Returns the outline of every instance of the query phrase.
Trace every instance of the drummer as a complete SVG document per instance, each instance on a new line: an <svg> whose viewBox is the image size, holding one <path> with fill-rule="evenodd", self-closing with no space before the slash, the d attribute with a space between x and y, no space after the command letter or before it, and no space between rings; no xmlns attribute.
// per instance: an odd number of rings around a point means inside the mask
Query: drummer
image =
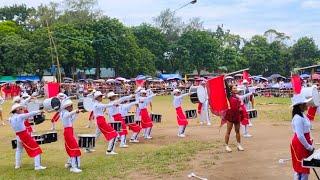
<svg viewBox="0 0 320 180"><path fill-rule="evenodd" d="M19 96L15 96L13 99L13 104L21 104L24 108L24 112L27 113L28 113L28 111L26 107L28 102L30 101L30 98L26 96L26 94L24 95L25 99L23 99ZM24 120L24 124L26 128L28 133L31 135L33 131L33 129L29 121L29 120L28 118L25 122Z"/></svg>
<svg viewBox="0 0 320 180"><path fill-rule="evenodd" d="M209 126L211 125L211 123L209 115L209 110L208 95L206 87L206 80L204 80L200 82L200 86L202 86L205 90L203 95L204 97L204 101L202 102L200 108L201 106L200 113L200 123L201 125L205 123Z"/></svg>
<svg viewBox="0 0 320 180"><path fill-rule="evenodd" d="M104 136L107 142L108 140L109 142L109 144L106 153L108 155L115 155L118 153L114 152L116 142L116 138L118 135L118 134L110 125L106 120L104 116L104 112L106 108L109 108L113 106L117 106L117 104L111 104L113 103L105 104L102 103L103 95L100 91L96 91L94 94L94 100L95 100L93 109L94 115L95 119L96 117L97 125L100 131Z"/></svg>
<svg viewBox="0 0 320 180"><path fill-rule="evenodd" d="M41 166L41 155L42 151L38 144L37 143L31 136L27 131L26 127L24 123L26 121L30 118L38 114L43 113L42 111L34 111L27 113L25 113L25 108L20 104L17 103L12 106L11 111L12 115L9 119L10 124L12 128L15 132L17 136L16 138L17 140L17 147L15 157L15 169L20 169L21 167L21 161L22 153L23 149L25 149L29 157L34 158L34 162L35 170L42 170L47 168L43 166Z"/></svg>
<svg viewBox="0 0 320 180"><path fill-rule="evenodd" d="M108 112L110 121L116 121L121 122L122 130L123 131L119 133L121 142L120 144L120 148L126 148L129 146L127 145L126 144L126 136L128 133L126 125L124 120L121 115L119 111L120 106L113 106L109 108L108 107ZM110 92L107 94L107 98L111 101L109 102L113 104L115 103L119 104L125 101L127 101L135 97L134 95L125 96L125 97L118 98L118 94L113 93L115 92Z"/></svg>
<svg viewBox="0 0 320 180"><path fill-rule="evenodd" d="M121 113L122 118L126 118L124 117L128 115L128 113L132 107L133 106L138 104L139 103L138 101L134 101L130 103L129 101L124 101L123 104L121 104L119 108L119 112ZM128 124L129 128L129 129L133 131L133 133L130 140L131 143L139 143L138 136L139 132L140 134L141 128L138 124L134 123L130 124Z"/></svg>
<svg viewBox="0 0 320 180"><path fill-rule="evenodd" d="M185 137L185 131L186 127L188 124L188 122L184 113L183 114L182 106L181 108L182 104L183 97L191 95L193 93L186 93L181 95L181 91L179 89L175 89L173 92L174 97L173 101L173 105L176 110L176 115L179 128L178 133L178 137L183 138Z"/></svg>
<svg viewBox="0 0 320 180"><path fill-rule="evenodd" d="M51 120L52 126L51 130L54 131L56 129L55 124L60 118L60 110L57 110L57 111L54 115ZM63 93L59 93L56 97L59 99L61 104L62 104L63 101L69 97L67 95Z"/></svg>
<svg viewBox="0 0 320 180"><path fill-rule="evenodd" d="M89 118L88 116L88 121L89 121L87 126L85 127L90 128L91 128L92 124L92 120L93 122L94 120L95 119L93 115L93 111L90 111ZM96 91L94 88L92 91L91 89L91 92L87 95L87 99L88 98L92 99L92 102L94 98L93 97L93 96Z"/></svg>
<svg viewBox="0 0 320 180"><path fill-rule="evenodd" d="M73 110L73 102L69 99L68 99L64 101L63 102L61 106L60 114L64 128L64 132L65 146L66 151L69 156L67 164L65 166L66 168L70 168L70 172L77 173L83 172L80 168L80 160L81 152L74 134L73 125L74 122L77 117L77 114L81 111L77 110Z"/></svg>

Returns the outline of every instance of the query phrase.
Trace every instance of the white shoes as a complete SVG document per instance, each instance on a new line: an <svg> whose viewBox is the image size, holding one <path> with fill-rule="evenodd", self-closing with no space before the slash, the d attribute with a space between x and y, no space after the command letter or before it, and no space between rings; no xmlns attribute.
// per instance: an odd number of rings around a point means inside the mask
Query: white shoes
<svg viewBox="0 0 320 180"><path fill-rule="evenodd" d="M39 166L34 168L36 169L34 170L38 171L46 169L47 168L43 166Z"/></svg>
<svg viewBox="0 0 320 180"><path fill-rule="evenodd" d="M20 166L15 166L15 169L20 169L22 167Z"/></svg>
<svg viewBox="0 0 320 180"><path fill-rule="evenodd" d="M227 144L226 146L226 150L228 153L232 152L232 150Z"/></svg>
<svg viewBox="0 0 320 180"><path fill-rule="evenodd" d="M203 125L205 123L201 122L200 121L200 125Z"/></svg>
<svg viewBox="0 0 320 180"><path fill-rule="evenodd" d="M144 138L146 139L152 139L152 137L151 136L147 136L147 137Z"/></svg>
<svg viewBox="0 0 320 180"><path fill-rule="evenodd" d="M208 124L207 122L207 126L211 126L211 125L210 121Z"/></svg>
<svg viewBox="0 0 320 180"><path fill-rule="evenodd" d="M77 173L81 173L83 171L81 169L75 168L70 168L70 172Z"/></svg>
<svg viewBox="0 0 320 180"><path fill-rule="evenodd" d="M244 148L240 145L242 144L238 144L237 147L238 150L240 151L244 151Z"/></svg>
<svg viewBox="0 0 320 180"><path fill-rule="evenodd" d="M107 150L106 155L116 155L119 154L113 151L109 152Z"/></svg>
<svg viewBox="0 0 320 180"><path fill-rule="evenodd" d="M123 144L119 146L121 147L119 148L128 148L129 146L125 144Z"/></svg>
<svg viewBox="0 0 320 180"><path fill-rule="evenodd" d="M182 138L187 137L183 134L178 134L178 137Z"/></svg>
<svg viewBox="0 0 320 180"><path fill-rule="evenodd" d="M251 123L250 122L248 126L250 127L253 127L253 124Z"/></svg>
<svg viewBox="0 0 320 180"><path fill-rule="evenodd" d="M129 142L132 143L139 143L139 140L134 139L133 141L131 138Z"/></svg>
<svg viewBox="0 0 320 180"><path fill-rule="evenodd" d="M71 164L70 163L66 163L65 166L66 170L67 169L71 168Z"/></svg>
<svg viewBox="0 0 320 180"><path fill-rule="evenodd" d="M252 137L252 135L250 134L244 134L243 137L248 138Z"/></svg>
<svg viewBox="0 0 320 180"><path fill-rule="evenodd" d="M89 153L94 152L97 150L86 148L85 151L85 153Z"/></svg>

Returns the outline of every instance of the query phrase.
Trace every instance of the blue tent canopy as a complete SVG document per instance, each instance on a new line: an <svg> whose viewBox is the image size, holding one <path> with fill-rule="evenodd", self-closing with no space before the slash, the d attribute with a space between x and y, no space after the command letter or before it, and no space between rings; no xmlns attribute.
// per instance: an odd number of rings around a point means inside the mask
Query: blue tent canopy
<svg viewBox="0 0 320 180"><path fill-rule="evenodd" d="M16 79L16 81L40 81L40 80L39 76L17 76Z"/></svg>
<svg viewBox="0 0 320 180"><path fill-rule="evenodd" d="M181 75L177 74L160 74L159 78L163 80L177 79L181 80L182 79Z"/></svg>

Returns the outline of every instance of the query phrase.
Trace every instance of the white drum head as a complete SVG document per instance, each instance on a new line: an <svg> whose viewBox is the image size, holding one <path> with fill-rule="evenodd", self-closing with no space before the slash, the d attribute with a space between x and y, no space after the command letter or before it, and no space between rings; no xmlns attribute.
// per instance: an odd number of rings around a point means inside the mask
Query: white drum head
<svg viewBox="0 0 320 180"><path fill-rule="evenodd" d="M206 101L206 91L204 87L202 86L198 86L197 91L197 95L200 102L203 103Z"/></svg>
<svg viewBox="0 0 320 180"><path fill-rule="evenodd" d="M29 104L28 102L27 109L29 112L34 111L38 111L40 108L40 104L36 102L30 102Z"/></svg>
<svg viewBox="0 0 320 180"><path fill-rule="evenodd" d="M79 134L78 137L96 137L96 135L94 134Z"/></svg>
<svg viewBox="0 0 320 180"><path fill-rule="evenodd" d="M93 110L94 103L92 98L86 97L83 99L83 105L85 110L89 112Z"/></svg>
<svg viewBox="0 0 320 180"><path fill-rule="evenodd" d="M301 93L304 97L308 99L308 98L312 98L312 102L311 104L315 106L320 106L320 96L318 91L316 87L315 86L311 86L313 87L302 88Z"/></svg>

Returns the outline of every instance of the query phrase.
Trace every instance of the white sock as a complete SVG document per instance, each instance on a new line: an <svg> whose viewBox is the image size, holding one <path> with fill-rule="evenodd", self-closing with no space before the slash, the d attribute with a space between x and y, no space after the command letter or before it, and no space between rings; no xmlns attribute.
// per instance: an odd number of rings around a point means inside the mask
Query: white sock
<svg viewBox="0 0 320 180"><path fill-rule="evenodd" d="M178 131L179 135L183 134L183 129L184 127L183 126L179 126Z"/></svg>
<svg viewBox="0 0 320 180"><path fill-rule="evenodd" d="M34 163L35 167L40 167L41 165L41 157L42 156L38 155L34 157Z"/></svg>
<svg viewBox="0 0 320 180"><path fill-rule="evenodd" d="M17 141L17 147L15 155L15 165L19 167L20 165L21 167L21 160L23 149L22 145L20 141Z"/></svg>
<svg viewBox="0 0 320 180"><path fill-rule="evenodd" d="M121 138L121 145L125 145L126 143L126 135L121 135L120 140Z"/></svg>
<svg viewBox="0 0 320 180"><path fill-rule="evenodd" d="M131 137L131 140L133 140L137 139L138 133L136 133L134 132Z"/></svg>
<svg viewBox="0 0 320 180"><path fill-rule="evenodd" d="M78 156L76 157L77 163L78 168L80 168L80 156Z"/></svg>
<svg viewBox="0 0 320 180"><path fill-rule="evenodd" d="M71 157L71 167L73 168L77 168L77 162L75 161L77 161L76 158L77 157Z"/></svg>
<svg viewBox="0 0 320 180"><path fill-rule="evenodd" d="M109 141L109 142L107 151L110 152L114 150L114 149L116 138L114 138Z"/></svg>

